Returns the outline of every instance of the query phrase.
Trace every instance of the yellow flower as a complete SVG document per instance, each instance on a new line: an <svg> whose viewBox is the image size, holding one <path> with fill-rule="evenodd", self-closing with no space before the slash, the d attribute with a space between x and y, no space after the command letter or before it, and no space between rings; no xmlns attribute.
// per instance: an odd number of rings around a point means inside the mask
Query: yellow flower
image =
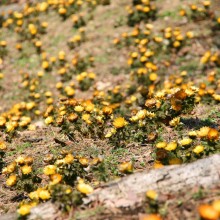
<svg viewBox="0 0 220 220"><path fill-rule="evenodd" d="M45 120L45 124L48 125L52 123L53 123L54 120L52 116L48 116Z"/></svg>
<svg viewBox="0 0 220 220"><path fill-rule="evenodd" d="M36 6L38 6L38 10L42 12L46 11L48 8L48 3L45 1L41 3L38 3L40 4Z"/></svg>
<svg viewBox="0 0 220 220"><path fill-rule="evenodd" d="M173 44L174 47L177 48L181 46L181 43L179 41L175 41Z"/></svg>
<svg viewBox="0 0 220 220"><path fill-rule="evenodd" d="M168 145L167 144L166 142L160 142L156 144L156 147L159 148L164 148Z"/></svg>
<svg viewBox="0 0 220 220"><path fill-rule="evenodd" d="M57 162L55 164L58 166L62 166L64 163L65 165L65 163L64 159L60 159L55 161Z"/></svg>
<svg viewBox="0 0 220 220"><path fill-rule="evenodd" d="M42 46L42 42L40 41L36 41L35 44L36 47L40 48Z"/></svg>
<svg viewBox="0 0 220 220"><path fill-rule="evenodd" d="M210 128L208 127L202 127L202 129L201 127L199 131L197 131L198 136L202 138L206 137L208 135Z"/></svg>
<svg viewBox="0 0 220 220"><path fill-rule="evenodd" d="M162 220L162 219L159 214L146 214L148 215L143 215L143 218L140 219L147 220Z"/></svg>
<svg viewBox="0 0 220 220"><path fill-rule="evenodd" d="M104 106L106 107L103 107L102 112L103 110L103 114L107 115L111 115L113 111L114 110L110 107L108 106Z"/></svg>
<svg viewBox="0 0 220 220"><path fill-rule="evenodd" d="M54 174L50 176L51 184L54 185L55 185L61 182L62 178L63 177L59 174Z"/></svg>
<svg viewBox="0 0 220 220"><path fill-rule="evenodd" d="M177 126L180 122L180 117L176 117L174 118L169 122L170 126L174 126L173 127Z"/></svg>
<svg viewBox="0 0 220 220"><path fill-rule="evenodd" d="M86 102L85 105L85 110L88 112L92 112L93 111L95 107L93 103L91 102Z"/></svg>
<svg viewBox="0 0 220 220"><path fill-rule="evenodd" d="M40 189L38 193L40 199L45 200L51 199L49 198L51 197L49 191L45 189Z"/></svg>
<svg viewBox="0 0 220 220"><path fill-rule="evenodd" d="M219 219L219 216L218 211L216 211L211 205L205 204L201 204L203 205L200 205L198 209L199 213L203 220L204 219L211 220L215 220Z"/></svg>
<svg viewBox="0 0 220 220"><path fill-rule="evenodd" d="M124 162L119 165L119 171L125 173L132 173L133 171L133 164L130 160L130 162Z"/></svg>
<svg viewBox="0 0 220 220"><path fill-rule="evenodd" d="M217 200L212 203L212 207L217 211L218 211L218 212L220 216L220 200Z"/></svg>
<svg viewBox="0 0 220 220"><path fill-rule="evenodd" d="M169 142L165 148L167 151L172 151L176 149L177 147L177 143L175 142L170 142L170 144Z"/></svg>
<svg viewBox="0 0 220 220"><path fill-rule="evenodd" d="M32 200L38 200L39 198L38 192L36 191L32 191L34 192L29 193L29 198Z"/></svg>
<svg viewBox="0 0 220 220"><path fill-rule="evenodd" d="M65 15L67 11L65 8L61 7L60 9L59 7L58 13L61 15Z"/></svg>
<svg viewBox="0 0 220 220"><path fill-rule="evenodd" d="M82 117L83 120L87 122L91 120L89 120L90 118L90 114L83 114Z"/></svg>
<svg viewBox="0 0 220 220"><path fill-rule="evenodd" d="M47 28L48 27L48 23L46 22L42 22L41 25L43 28Z"/></svg>
<svg viewBox="0 0 220 220"><path fill-rule="evenodd" d="M157 192L156 192L153 190L148 190L146 193L146 197L152 199L153 200L157 200L158 196Z"/></svg>
<svg viewBox="0 0 220 220"><path fill-rule="evenodd" d="M17 162L20 166L21 165L25 163L25 158L22 156L18 156L20 157L16 158L15 162L16 160L16 164Z"/></svg>
<svg viewBox="0 0 220 220"><path fill-rule="evenodd" d="M192 143L192 139L188 138L185 138L179 141L179 143L180 145L185 146L190 145Z"/></svg>
<svg viewBox="0 0 220 220"><path fill-rule="evenodd" d="M187 134L192 138L193 138L197 136L197 132L195 131L191 131Z"/></svg>
<svg viewBox="0 0 220 220"><path fill-rule="evenodd" d="M155 161L154 166L155 169L159 169L165 166L159 161Z"/></svg>
<svg viewBox="0 0 220 220"><path fill-rule="evenodd" d="M94 191L92 187L90 185L83 183L85 182L81 182L79 183L78 183L76 187L78 191L84 194L90 194Z"/></svg>
<svg viewBox="0 0 220 220"><path fill-rule="evenodd" d="M66 89L64 89L68 97L69 96L73 96L75 93L75 91L72 87L68 86L66 87L64 88Z"/></svg>
<svg viewBox="0 0 220 220"><path fill-rule="evenodd" d="M179 74L182 76L187 76L188 72L187 74L187 71L183 71Z"/></svg>
<svg viewBox="0 0 220 220"><path fill-rule="evenodd" d="M5 41L0 41L0 46L4 47L7 46L7 42Z"/></svg>
<svg viewBox="0 0 220 220"><path fill-rule="evenodd" d="M137 52L133 52L131 55L132 58L137 58L138 57L138 53Z"/></svg>
<svg viewBox="0 0 220 220"><path fill-rule="evenodd" d="M147 110L143 109L145 110L139 110L136 115L136 116L139 120L143 120L147 115Z"/></svg>
<svg viewBox="0 0 220 220"><path fill-rule="evenodd" d="M57 90L58 89L61 89L63 87L63 83L62 82L58 82L56 85Z"/></svg>
<svg viewBox="0 0 220 220"><path fill-rule="evenodd" d="M174 159L170 159L169 162L170 165L175 165L182 164L182 160L178 158L172 158Z"/></svg>
<svg viewBox="0 0 220 220"><path fill-rule="evenodd" d="M58 55L59 60L65 60L65 57L66 55L64 51L60 51Z"/></svg>
<svg viewBox="0 0 220 220"><path fill-rule="evenodd" d="M149 79L154 82L155 81L156 81L158 77L156 73L152 73L149 75Z"/></svg>
<svg viewBox="0 0 220 220"><path fill-rule="evenodd" d="M44 76L44 72L43 71L39 71L37 74L39 78L40 77Z"/></svg>
<svg viewBox="0 0 220 220"><path fill-rule="evenodd" d="M79 105L77 106L75 106L74 110L77 112L82 112L84 109L84 107Z"/></svg>
<svg viewBox="0 0 220 220"><path fill-rule="evenodd" d="M74 159L73 155L71 154L67 154L64 159L64 161L66 164L70 164L73 163Z"/></svg>
<svg viewBox="0 0 220 220"><path fill-rule="evenodd" d="M91 79L95 79L96 78L96 74L92 72L91 71L88 75L89 78Z"/></svg>
<svg viewBox="0 0 220 220"><path fill-rule="evenodd" d="M89 162L87 158L80 158L79 160L80 164L84 166L88 166L88 164Z"/></svg>
<svg viewBox="0 0 220 220"><path fill-rule="evenodd" d="M7 148L7 147L4 141L0 141L0 150L6 150Z"/></svg>
<svg viewBox="0 0 220 220"><path fill-rule="evenodd" d="M6 123L6 118L2 116L0 116L0 126L4 126Z"/></svg>
<svg viewBox="0 0 220 220"><path fill-rule="evenodd" d="M77 114L73 113L72 113L68 116L68 120L72 122L76 120L77 120L78 116Z"/></svg>
<svg viewBox="0 0 220 220"><path fill-rule="evenodd" d="M109 138L118 131L115 130L117 129L112 128L105 136L105 138Z"/></svg>
<svg viewBox="0 0 220 220"><path fill-rule="evenodd" d="M13 162L9 164L6 168L5 173L10 173L14 172L17 164L15 163L17 162Z"/></svg>
<svg viewBox="0 0 220 220"><path fill-rule="evenodd" d="M32 205L26 204L22 205L17 211L20 215L24 216L29 214L32 207L30 206Z"/></svg>
<svg viewBox="0 0 220 220"><path fill-rule="evenodd" d="M7 122L6 125L6 130L7 132L11 132L15 130L15 124L12 122Z"/></svg>
<svg viewBox="0 0 220 220"><path fill-rule="evenodd" d="M51 175L56 173L56 166L54 165L47 165L46 168L45 166L43 171L45 175Z"/></svg>
<svg viewBox="0 0 220 220"><path fill-rule="evenodd" d="M32 110L36 105L36 103L34 102L28 102L26 105L26 109L28 110Z"/></svg>
<svg viewBox="0 0 220 220"><path fill-rule="evenodd" d="M32 167L27 165L26 165L22 167L21 168L22 173L26 175L31 173L32 171Z"/></svg>
<svg viewBox="0 0 220 220"><path fill-rule="evenodd" d="M55 63L56 61L56 57L52 56L51 58L50 56L50 61L51 63Z"/></svg>
<svg viewBox="0 0 220 220"><path fill-rule="evenodd" d="M16 184L17 180L17 179L16 175L10 175L6 182L7 187L8 186L12 186Z"/></svg>
<svg viewBox="0 0 220 220"><path fill-rule="evenodd" d="M209 7L211 4L211 2L207 0L203 2L203 4L205 7Z"/></svg>
<svg viewBox="0 0 220 220"><path fill-rule="evenodd" d="M135 115L136 116L132 116L130 119L130 121L135 122L139 120L139 118Z"/></svg>
<svg viewBox="0 0 220 220"><path fill-rule="evenodd" d="M193 150L194 153L199 154L204 151L204 146L200 145L196 146Z"/></svg>
<svg viewBox="0 0 220 220"><path fill-rule="evenodd" d="M219 136L219 132L215 129L211 128L210 129L207 135L208 140L215 141L213 140L218 140Z"/></svg>
<svg viewBox="0 0 220 220"><path fill-rule="evenodd" d="M186 15L186 11L183 9L182 8L179 12L180 16L185 16Z"/></svg>
<svg viewBox="0 0 220 220"><path fill-rule="evenodd" d="M54 98L48 98L46 101L46 102L48 105L52 104L54 100L52 99ZM68 94L67 93L67 95L68 95Z"/></svg>
<svg viewBox="0 0 220 220"><path fill-rule="evenodd" d="M119 118L114 119L113 124L116 129L122 128L127 125L127 121L122 117L117 117Z"/></svg>
<svg viewBox="0 0 220 220"><path fill-rule="evenodd" d="M70 189L66 189L65 193L68 194L70 194L72 191L72 189L68 188Z"/></svg>
<svg viewBox="0 0 220 220"><path fill-rule="evenodd" d="M194 37L194 33L190 31L189 30L186 34L187 37L190 38L190 39Z"/></svg>
<svg viewBox="0 0 220 220"><path fill-rule="evenodd" d="M47 61L43 61L42 64L42 68L44 69L48 69L49 67L49 62Z"/></svg>

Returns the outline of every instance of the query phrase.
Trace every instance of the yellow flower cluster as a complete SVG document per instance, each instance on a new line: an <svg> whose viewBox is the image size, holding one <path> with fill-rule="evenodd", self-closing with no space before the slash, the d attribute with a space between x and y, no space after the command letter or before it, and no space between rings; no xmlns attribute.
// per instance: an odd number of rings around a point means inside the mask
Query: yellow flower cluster
<svg viewBox="0 0 220 220"><path fill-rule="evenodd" d="M20 101L7 108L0 106L0 130L3 134L0 143L0 153L5 156L5 151L11 148L5 140L14 141L14 137L25 129L41 131L50 130L63 138L61 141L55 138L58 147L51 143L47 150L54 153L46 156L35 164L32 156L20 156L16 155L16 159L8 159L2 170L7 187L11 189L28 191L30 203L22 202L19 207L18 213L23 216L28 215L32 207L38 203L51 199L72 196L76 192L82 196L86 196L94 191L93 187L99 185L98 178L103 180L110 179L108 175L121 176L134 172L138 162L132 159L122 158L117 157L117 161L109 159L103 161L102 156L96 156L101 152L105 155L105 150L94 147L94 155L89 151L90 143L100 140L104 146L110 146L112 151L126 149L131 154L130 146L149 146L146 150L152 148L152 156L154 160L154 168L160 168L166 165L176 165L194 160L216 151L219 144L219 126L215 124L188 131L187 124L194 125L192 118L195 113L195 122L200 107L199 103L211 105L220 102L220 81L219 76L220 56L215 43L197 53L194 48L200 46L200 37L199 31L188 28L165 24L162 29L153 22L157 17L156 3L152 0L134 0L131 5L126 8L128 13L127 19L128 29L113 40L114 48L105 48L106 54L124 49L121 54L126 56L125 68L115 68L116 63L112 62L107 69L97 66L113 60L117 60L118 54L105 60L99 57L99 48L95 48L97 59L93 54L87 53L87 47L91 47L88 51L93 51L93 45L90 27L85 27L94 17L96 6L110 4L109 0L48 0L39 2L25 4L23 10L7 12L2 18L2 32L13 34L16 41L12 43L15 54L6 55L11 52L11 39L1 38L0 45L0 92L5 91L7 79L7 66L12 56L23 70L16 72L20 81L18 90L21 94ZM212 25L210 32L213 36L219 29L220 20L211 10L211 1L202 1L202 5L190 4L190 10L181 9L179 15L188 21L193 22L197 20L211 19ZM219 200L210 206L206 205L199 207L199 213L203 219L219 219ZM64 28L70 27L69 34L65 39L62 35L52 37L53 22L49 19L50 15L57 16L58 22L62 24ZM147 200L153 203L157 202L158 195L155 191L151 190L146 193ZM162 219L159 215L153 214L146 217L146 219ZM87 142L85 146L78 143L79 139ZM110 71L113 75L120 74L112 81L113 76L109 76ZM59 187L67 186L65 191L59 191ZM109 169L108 164L118 167ZM38 148L37 143L29 148ZM40 164L38 171L34 168ZM27 58L28 62L23 64ZM207 122L202 120L202 124Z"/></svg>

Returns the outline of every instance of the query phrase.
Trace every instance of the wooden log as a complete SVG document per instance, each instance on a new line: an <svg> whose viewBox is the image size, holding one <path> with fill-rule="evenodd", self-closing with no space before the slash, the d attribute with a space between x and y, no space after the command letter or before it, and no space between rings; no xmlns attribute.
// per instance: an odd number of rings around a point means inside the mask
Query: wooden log
<svg viewBox="0 0 220 220"><path fill-rule="evenodd" d="M200 186L206 188L220 184L220 154L203 159L199 160L195 162L187 164L167 166L163 168L159 169L152 170L149 172L142 172L136 173L106 185L104 188L100 188L94 191L95 192L83 201L86 203L95 202L99 202L110 208L134 207L144 201L145 193L149 190L154 190L160 193L176 193L180 191L185 191L194 187L199 187Z"/></svg>

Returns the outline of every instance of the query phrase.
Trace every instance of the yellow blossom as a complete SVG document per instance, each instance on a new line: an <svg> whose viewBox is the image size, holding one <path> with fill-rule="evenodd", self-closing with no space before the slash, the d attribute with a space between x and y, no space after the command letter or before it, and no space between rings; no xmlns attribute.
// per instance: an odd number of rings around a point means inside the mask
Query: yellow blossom
<svg viewBox="0 0 220 220"><path fill-rule="evenodd" d="M165 148L167 151L172 151L176 149L177 147L177 143L175 142L170 142L170 144L169 142Z"/></svg>
<svg viewBox="0 0 220 220"><path fill-rule="evenodd" d="M202 138L206 137L208 135L210 128L208 127L202 127L202 129L201 127L199 131L197 131L198 136Z"/></svg>
<svg viewBox="0 0 220 220"><path fill-rule="evenodd" d="M54 174L50 176L50 180L51 180L50 184L53 185L55 185L61 182L62 178L63 177L59 174Z"/></svg>
<svg viewBox="0 0 220 220"><path fill-rule="evenodd" d="M18 159L17 157L15 161L20 165L21 165L25 163L25 158L23 156L19 156Z"/></svg>
<svg viewBox="0 0 220 220"><path fill-rule="evenodd" d="M29 193L29 198L33 200L38 200L39 199L38 192L36 191L32 191L34 192Z"/></svg>
<svg viewBox="0 0 220 220"><path fill-rule="evenodd" d="M24 216L29 214L32 207L32 206L28 204L25 204L21 206L17 211L20 215Z"/></svg>
<svg viewBox="0 0 220 220"><path fill-rule="evenodd" d="M84 166L88 166L89 160L86 158L80 158L79 160L80 164Z"/></svg>
<svg viewBox="0 0 220 220"><path fill-rule="evenodd" d="M156 81L158 77L156 73L152 73L149 75L149 79L154 82L155 81Z"/></svg>
<svg viewBox="0 0 220 220"><path fill-rule="evenodd" d="M77 112L82 112L84 109L84 107L79 105L77 106L75 106L74 110Z"/></svg>
<svg viewBox="0 0 220 220"><path fill-rule="evenodd" d="M53 123L54 120L52 116L48 116L45 120L45 124L48 125L52 123Z"/></svg>
<svg viewBox="0 0 220 220"><path fill-rule="evenodd" d="M185 138L179 141L179 143L180 145L185 146L190 145L192 143L192 139L188 138Z"/></svg>
<svg viewBox="0 0 220 220"><path fill-rule="evenodd" d="M50 199L51 196L50 195L49 191L45 189L40 189L38 193L39 194L39 198L43 200L47 200Z"/></svg>
<svg viewBox="0 0 220 220"><path fill-rule="evenodd" d="M219 217L218 211L216 211L211 205L205 204L203 204L199 206L198 210L200 215L202 219L212 220L216 220L220 218Z"/></svg>
<svg viewBox="0 0 220 220"><path fill-rule="evenodd" d="M89 185L84 183L85 182L81 182L79 183L78 183L76 187L78 191L84 194L91 194L93 192L93 188Z"/></svg>
<svg viewBox="0 0 220 220"><path fill-rule="evenodd" d="M214 202L213 200L212 206L219 214L220 217L220 200L215 200Z"/></svg>
<svg viewBox="0 0 220 220"><path fill-rule="evenodd" d="M147 198L154 200L157 200L158 196L157 192L153 190L148 190L146 193Z"/></svg>
<svg viewBox="0 0 220 220"><path fill-rule="evenodd" d="M170 126L174 126L173 127L177 126L180 122L180 117L175 117L177 118L174 118L169 122Z"/></svg>
<svg viewBox="0 0 220 220"><path fill-rule="evenodd" d="M119 171L125 173L132 173L133 171L133 164L130 160L130 162L124 162L119 165Z"/></svg>
<svg viewBox="0 0 220 220"><path fill-rule="evenodd" d="M32 167L27 165L26 165L22 167L21 168L22 173L26 175L31 173L32 171Z"/></svg>
<svg viewBox="0 0 220 220"><path fill-rule="evenodd" d="M16 184L17 180L17 179L16 175L10 175L6 182L6 185L9 186L14 186Z"/></svg>
<svg viewBox="0 0 220 220"><path fill-rule="evenodd" d="M56 173L56 166L54 165L47 165L46 168L45 166L43 171L45 175L51 175Z"/></svg>
<svg viewBox="0 0 220 220"><path fill-rule="evenodd" d="M165 142L158 142L156 145L157 148L165 148L167 145L167 143Z"/></svg>
<svg viewBox="0 0 220 220"><path fill-rule="evenodd" d="M71 154L67 154L64 159L64 161L66 164L70 164L73 163L74 159L73 155Z"/></svg>
<svg viewBox="0 0 220 220"><path fill-rule="evenodd" d="M116 129L122 128L127 125L127 124L126 120L122 117L117 117L119 118L114 119L113 124Z"/></svg>
<svg viewBox="0 0 220 220"><path fill-rule="evenodd" d="M193 151L195 154L199 154L203 152L204 150L204 146L200 145L196 146L193 150Z"/></svg>
<svg viewBox="0 0 220 220"><path fill-rule="evenodd" d="M4 141L0 141L0 150L6 150L7 148L7 147Z"/></svg>
<svg viewBox="0 0 220 220"><path fill-rule="evenodd" d="M188 135L192 138L196 137L197 136L197 132L195 131L192 131L188 132Z"/></svg>
<svg viewBox="0 0 220 220"><path fill-rule="evenodd" d="M210 128L210 129L207 135L208 140L213 141L220 139L219 138L219 133L216 129Z"/></svg>
<svg viewBox="0 0 220 220"><path fill-rule="evenodd" d="M175 165L182 164L182 160L178 158L173 158L169 160L169 164L171 165Z"/></svg>

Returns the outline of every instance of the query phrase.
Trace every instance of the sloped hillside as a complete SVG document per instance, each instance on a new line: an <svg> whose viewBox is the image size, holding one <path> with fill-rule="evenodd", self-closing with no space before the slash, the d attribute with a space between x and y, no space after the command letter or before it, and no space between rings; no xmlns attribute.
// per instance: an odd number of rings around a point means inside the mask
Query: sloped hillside
<svg viewBox="0 0 220 220"><path fill-rule="evenodd" d="M220 219L219 160L220 142L219 138L220 120L220 12L220 1L196 0L94 0L43 0L41 1L1 1L0 6L0 171L0 219L39 219L140 219L145 220L158 219Z"/></svg>

